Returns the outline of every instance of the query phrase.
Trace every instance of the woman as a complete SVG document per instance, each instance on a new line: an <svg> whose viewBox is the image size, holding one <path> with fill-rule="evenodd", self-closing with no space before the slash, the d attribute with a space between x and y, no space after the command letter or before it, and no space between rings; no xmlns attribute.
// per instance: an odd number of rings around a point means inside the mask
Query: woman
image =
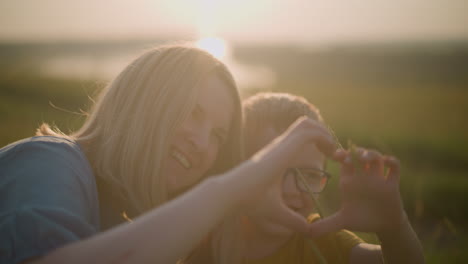
<svg viewBox="0 0 468 264"><path fill-rule="evenodd" d="M326 154L334 151L333 139L323 127L311 120L301 119L280 139L252 158L233 168L240 159L241 110L237 90L231 75L224 65L206 52L186 46L167 46L148 51L127 66L101 93L84 125L75 133L68 135L55 132L46 125L40 126L39 136L13 143L0 150L0 239L0 263L174 263L186 254L222 219L256 197L243 192L253 193L270 187L278 175L274 173L289 165L282 155L294 153L303 142L315 141ZM307 232L307 223L284 208L277 208L278 215L284 215L283 223L298 231ZM130 224L124 220L129 217L133 219Z"/></svg>
<svg viewBox="0 0 468 264"><path fill-rule="evenodd" d="M424 263L421 246L405 214L398 190L399 166L395 158L382 155L376 151L359 148L354 151L346 150L339 150L333 154L332 158L341 164L340 186L342 205L339 211L331 216L320 220L317 214L310 214L319 206L311 196L316 195L323 190L330 176L325 170L326 156L314 142L307 142L290 159L290 166L282 170L283 178L276 186L263 193L240 213L238 220L230 219L212 237L212 252L211 257L199 252L193 255L193 262L268 264L293 263L384 263ZM246 99L243 105L245 117L245 148L248 156L253 155L278 137L299 117L304 116L323 124L323 120L317 108L301 97L280 93L261 93ZM306 235L300 233L279 221L280 217L272 205L272 201L294 213L312 222ZM343 228L358 231L375 232L383 245L367 244L355 235ZM384 172L388 167L388 175Z"/></svg>

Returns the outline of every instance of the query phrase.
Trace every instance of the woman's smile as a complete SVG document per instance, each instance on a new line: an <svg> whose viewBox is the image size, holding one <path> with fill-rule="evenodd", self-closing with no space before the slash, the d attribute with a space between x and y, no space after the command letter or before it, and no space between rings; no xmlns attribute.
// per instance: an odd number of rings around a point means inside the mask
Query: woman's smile
<svg viewBox="0 0 468 264"><path fill-rule="evenodd" d="M173 148L171 151L171 156L182 165L185 169L189 169L192 167L192 163L189 158L179 151L177 149Z"/></svg>

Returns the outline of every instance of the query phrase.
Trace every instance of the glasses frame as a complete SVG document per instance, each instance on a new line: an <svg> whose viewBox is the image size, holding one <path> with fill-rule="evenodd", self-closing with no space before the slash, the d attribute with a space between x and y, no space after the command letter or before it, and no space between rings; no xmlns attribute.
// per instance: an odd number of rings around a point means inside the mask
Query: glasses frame
<svg viewBox="0 0 468 264"><path fill-rule="evenodd" d="M320 193L326 188L327 184L330 179L332 175L326 171L321 169L315 168L303 168L291 167L293 168L288 168L285 173L285 175L292 172L294 177L296 186L299 191L306 193L311 193L316 194ZM300 171L303 170L310 170L315 171L321 173L321 177L326 179L326 181L322 188L318 191L313 191L311 186L310 185L306 180L306 176ZM305 188L302 186L306 186Z"/></svg>

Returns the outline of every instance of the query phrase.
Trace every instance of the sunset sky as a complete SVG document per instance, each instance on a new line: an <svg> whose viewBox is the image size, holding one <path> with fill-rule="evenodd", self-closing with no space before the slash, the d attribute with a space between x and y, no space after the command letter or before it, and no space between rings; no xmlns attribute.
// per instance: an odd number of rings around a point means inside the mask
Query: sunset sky
<svg viewBox="0 0 468 264"><path fill-rule="evenodd" d="M156 38L169 35L182 35L195 38L203 36L216 36L235 42L304 43L311 43L383 41L453 40L468 39L468 1L464 0L329 0L325 1L309 0L169 0L165 1L131 0L98 1L92 0L42 0L38 1L24 0L1 0L0 5L0 41L25 40L31 41L38 40L112 39L133 38Z"/></svg>

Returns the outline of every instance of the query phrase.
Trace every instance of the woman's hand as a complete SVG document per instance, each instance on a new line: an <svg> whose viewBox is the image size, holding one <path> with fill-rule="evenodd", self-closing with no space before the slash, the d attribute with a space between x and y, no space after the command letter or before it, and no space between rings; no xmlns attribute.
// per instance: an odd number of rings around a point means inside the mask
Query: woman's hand
<svg viewBox="0 0 468 264"><path fill-rule="evenodd" d="M242 212L249 217L251 221L261 225L267 225L269 232L284 232L284 228L298 232L306 233L308 229L308 223L305 217L299 213L289 208L284 201L282 193L282 180L279 180L270 187L249 204ZM272 231L276 229L278 231Z"/></svg>
<svg viewBox="0 0 468 264"><path fill-rule="evenodd" d="M325 154L332 155L336 148L335 140L326 128L318 122L308 118L302 117L297 120L282 134L274 139L269 145L265 147L251 158L257 162L258 169L256 177L267 177L271 183L265 188L259 190L253 199L249 199L247 206L251 211L253 207L257 215L263 215L270 218L269 220L298 232L307 232L309 225L304 217L300 214L290 209L284 202L282 196L282 177L286 168L290 167L296 156L302 152L302 148L309 145L309 143L313 143Z"/></svg>
<svg viewBox="0 0 468 264"><path fill-rule="evenodd" d="M257 161L261 160L271 162L266 165L273 169L283 168L282 169L287 168L289 164L296 156L300 151L302 147L308 143L313 143L317 146L319 150L327 156L333 156L336 149L337 143L326 127L317 121L311 119L304 116L299 118L283 133L277 137L269 144L255 154L252 158L252 160Z"/></svg>
<svg viewBox="0 0 468 264"><path fill-rule="evenodd" d="M341 207L338 212L333 215L315 223L310 226L309 233L313 236L319 236L323 234L345 228L355 231L370 232L388 232L392 230L397 230L401 225L407 221L400 196L399 188L400 168L399 162L396 158L389 156L385 156L376 151L358 148L355 150L339 150L334 155L334 159L341 163L341 177L339 185L342 198Z"/></svg>

